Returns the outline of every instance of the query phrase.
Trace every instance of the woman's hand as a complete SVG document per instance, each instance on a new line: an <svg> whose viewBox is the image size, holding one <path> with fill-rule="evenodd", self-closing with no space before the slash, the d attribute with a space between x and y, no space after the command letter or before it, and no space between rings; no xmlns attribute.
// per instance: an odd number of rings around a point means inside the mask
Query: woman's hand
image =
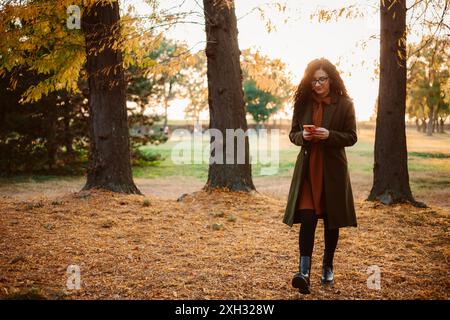
<svg viewBox="0 0 450 320"><path fill-rule="evenodd" d="M329 131L325 128L321 127L317 127L312 135L312 137L320 140L324 140L328 138L329 136Z"/></svg>
<svg viewBox="0 0 450 320"><path fill-rule="evenodd" d="M313 134L305 130L303 130L303 139L309 141L313 139Z"/></svg>

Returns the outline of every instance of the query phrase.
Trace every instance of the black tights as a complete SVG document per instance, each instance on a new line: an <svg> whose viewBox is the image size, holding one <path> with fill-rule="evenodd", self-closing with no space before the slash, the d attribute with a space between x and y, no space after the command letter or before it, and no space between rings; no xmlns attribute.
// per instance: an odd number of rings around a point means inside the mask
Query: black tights
<svg viewBox="0 0 450 320"><path fill-rule="evenodd" d="M302 220L299 235L299 247L301 256L307 256L311 257L313 252L315 232L318 220L317 216L313 210L309 210L306 212L302 212ZM327 229L327 219L325 215L324 222L324 231L325 247L325 251L332 259L337 245L339 234L339 228L333 229Z"/></svg>

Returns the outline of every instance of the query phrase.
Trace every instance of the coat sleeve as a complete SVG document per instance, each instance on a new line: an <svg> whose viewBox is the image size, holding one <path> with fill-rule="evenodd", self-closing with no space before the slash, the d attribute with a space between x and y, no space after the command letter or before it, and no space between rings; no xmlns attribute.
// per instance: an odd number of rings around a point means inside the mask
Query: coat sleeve
<svg viewBox="0 0 450 320"><path fill-rule="evenodd" d="M356 124L355 111L353 102L350 99L349 102L344 104L345 108L344 125L342 131L329 130L329 137L324 142L324 146L335 147L345 147L354 145L357 141Z"/></svg>
<svg viewBox="0 0 450 320"><path fill-rule="evenodd" d="M300 115L298 110L299 109L294 107L294 109L292 123L291 129L289 134L289 138L292 143L298 146L308 146L311 142L312 141L304 140L303 137L303 129L300 125Z"/></svg>

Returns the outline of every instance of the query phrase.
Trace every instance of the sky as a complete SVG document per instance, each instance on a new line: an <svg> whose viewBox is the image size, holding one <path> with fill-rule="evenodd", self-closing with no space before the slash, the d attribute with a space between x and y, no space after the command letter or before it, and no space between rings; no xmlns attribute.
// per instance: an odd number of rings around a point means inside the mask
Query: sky
<svg viewBox="0 0 450 320"><path fill-rule="evenodd" d="M288 71L292 74L293 84L298 84L309 61L317 58L324 57L337 65L349 93L353 99L358 122L368 120L373 113L375 102L378 92L378 80L374 73L379 54L379 16L374 10L373 5L374 1L366 0L355 1L339 0L282 0L278 2L286 4L287 11L281 14L273 4L277 1L263 0L235 0L236 12L238 19L238 39L240 49L254 48L272 58L279 58L286 63ZM161 2L161 7L167 9L172 8L171 12L188 11L194 11L199 14L188 20L195 23L186 23L177 25L165 35L168 37L186 42L193 52L204 49L206 36L204 30L202 12L202 0L169 0ZM327 22L320 22L310 19L310 14L319 8L333 9L356 2L360 8L366 12L364 17ZM188 101L175 101L169 109L169 119L182 119L184 115L183 110ZM125 3L132 3L140 14L145 14L150 12L145 2L129 0ZM268 18L277 29L269 33L264 25ZM287 114L281 115L289 118L292 113L292 106L286 105ZM266 20L262 19L258 10L251 10L257 7L262 7ZM209 113L205 112L201 118L206 119ZM365 47L361 47L363 42L367 43Z"/></svg>

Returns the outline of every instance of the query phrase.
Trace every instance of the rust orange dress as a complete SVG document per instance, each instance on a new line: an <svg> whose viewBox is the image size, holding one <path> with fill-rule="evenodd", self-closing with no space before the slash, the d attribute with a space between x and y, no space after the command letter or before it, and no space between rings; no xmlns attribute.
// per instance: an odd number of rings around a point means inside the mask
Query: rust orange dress
<svg viewBox="0 0 450 320"><path fill-rule="evenodd" d="M318 217L323 219L323 215L325 210L325 202L323 188L323 164L324 160L323 147L323 141L317 138L313 138L310 151L309 167L300 188L298 205L298 209L312 209ZM323 108L331 102L331 97L329 96L322 98L313 93L313 97L312 122L316 127L320 127L322 123L323 112Z"/></svg>

